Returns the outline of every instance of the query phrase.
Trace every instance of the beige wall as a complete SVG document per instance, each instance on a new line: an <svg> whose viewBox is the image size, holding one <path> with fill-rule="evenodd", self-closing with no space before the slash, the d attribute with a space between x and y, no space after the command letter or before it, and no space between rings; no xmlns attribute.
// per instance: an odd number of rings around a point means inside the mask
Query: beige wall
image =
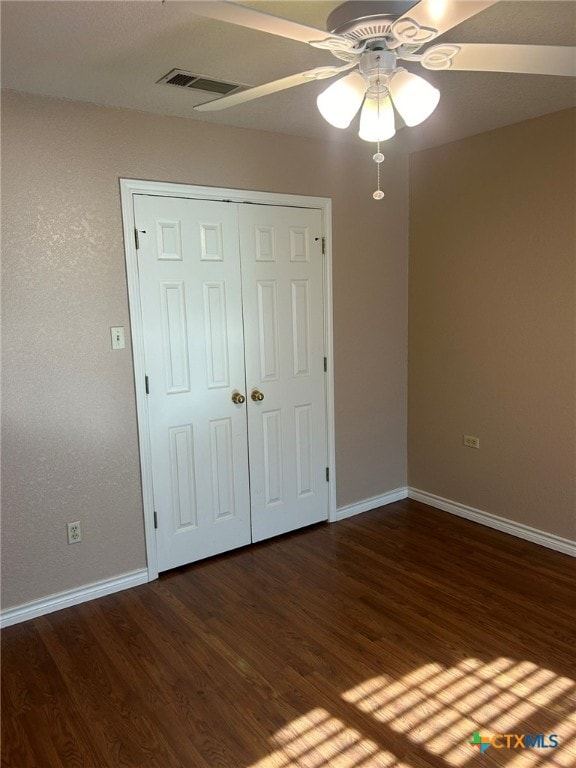
<svg viewBox="0 0 576 768"><path fill-rule="evenodd" d="M409 485L563 537L576 538L576 477L575 194L575 111L565 111L477 136L453 144L412 155L410 165L409 408ZM462 447L463 433L480 437L480 451Z"/></svg>
<svg viewBox="0 0 576 768"><path fill-rule="evenodd" d="M6 92L3 101L3 465L3 608L145 567L145 560L131 351L111 352L109 326L129 326L118 178L127 177L331 197L333 201L336 436L338 505L346 505L406 485L407 161L402 157L387 159L384 170L388 195L381 204L372 200L375 171L370 152L303 139L209 125L185 120ZM73 546L66 545L65 522L81 519L84 542Z"/></svg>

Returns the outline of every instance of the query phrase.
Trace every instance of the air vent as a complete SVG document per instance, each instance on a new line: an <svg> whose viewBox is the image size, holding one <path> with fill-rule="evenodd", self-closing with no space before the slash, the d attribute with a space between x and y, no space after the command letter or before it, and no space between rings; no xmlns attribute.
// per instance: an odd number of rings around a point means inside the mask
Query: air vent
<svg viewBox="0 0 576 768"><path fill-rule="evenodd" d="M173 69L159 80L156 82L159 84L164 84L186 89L197 90L222 96L230 94L237 91L243 90L246 86L234 83L210 79L203 76L177 69Z"/></svg>

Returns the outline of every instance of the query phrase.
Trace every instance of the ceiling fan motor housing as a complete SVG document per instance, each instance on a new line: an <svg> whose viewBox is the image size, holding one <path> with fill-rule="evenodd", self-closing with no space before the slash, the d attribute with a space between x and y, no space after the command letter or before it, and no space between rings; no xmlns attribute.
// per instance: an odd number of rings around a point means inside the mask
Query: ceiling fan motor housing
<svg viewBox="0 0 576 768"><path fill-rule="evenodd" d="M327 18L327 30L332 34L336 34L360 42L371 39L386 36L389 32L391 24L416 4L417 0L384 0L380 3L373 0L348 0L333 10Z"/></svg>

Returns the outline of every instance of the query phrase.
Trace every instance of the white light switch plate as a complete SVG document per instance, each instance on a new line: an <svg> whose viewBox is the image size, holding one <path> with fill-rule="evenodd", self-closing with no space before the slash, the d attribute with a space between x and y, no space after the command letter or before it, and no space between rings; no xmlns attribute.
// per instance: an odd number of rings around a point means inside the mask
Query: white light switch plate
<svg viewBox="0 0 576 768"><path fill-rule="evenodd" d="M112 349L116 350L125 348L125 331L124 327L111 327Z"/></svg>

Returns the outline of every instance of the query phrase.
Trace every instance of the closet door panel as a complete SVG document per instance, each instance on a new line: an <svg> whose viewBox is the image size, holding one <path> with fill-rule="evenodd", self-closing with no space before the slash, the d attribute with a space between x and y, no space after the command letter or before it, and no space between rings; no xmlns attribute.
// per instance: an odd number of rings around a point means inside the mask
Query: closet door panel
<svg viewBox="0 0 576 768"><path fill-rule="evenodd" d="M138 253L141 303L147 373L149 382L148 403L159 571L163 571L249 543L251 539L248 473L246 405L232 402L234 391L245 394L245 372L237 205L211 201L200 201L170 197L136 196L135 213L140 245Z"/></svg>
<svg viewBox="0 0 576 768"><path fill-rule="evenodd" d="M248 408L248 425L250 464L252 539L257 541L327 519L328 505L326 419L324 358L322 222L319 210L258 205L240 206L239 213Z"/></svg>

